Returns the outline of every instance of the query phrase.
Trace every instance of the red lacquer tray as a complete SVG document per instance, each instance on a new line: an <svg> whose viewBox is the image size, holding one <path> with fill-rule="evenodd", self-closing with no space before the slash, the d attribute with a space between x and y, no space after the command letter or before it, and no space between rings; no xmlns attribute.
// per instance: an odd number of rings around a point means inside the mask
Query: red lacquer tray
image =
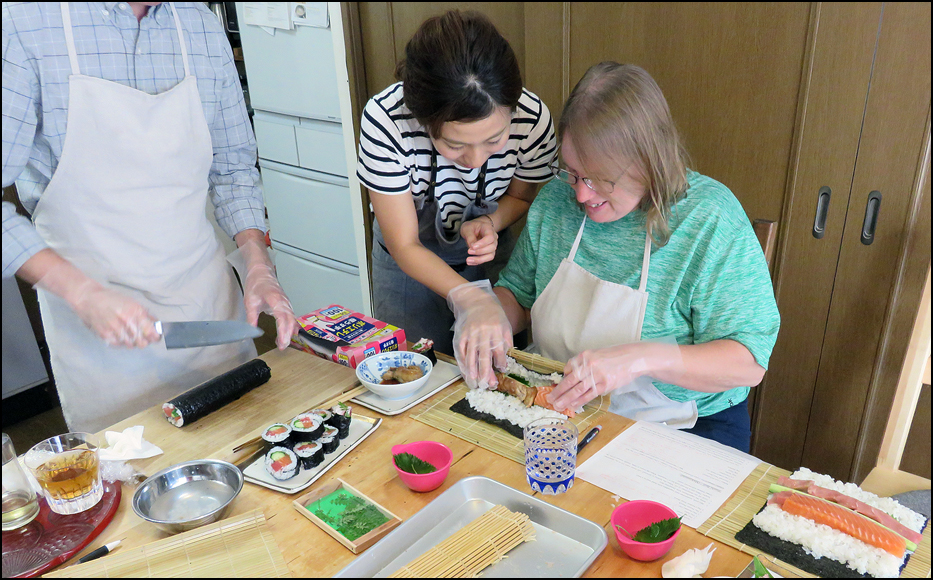
<svg viewBox="0 0 933 580"><path fill-rule="evenodd" d="M104 495L95 506L81 513L72 515L62 515L52 512L44 498L39 501L40 511L34 520L25 526L16 530L2 532L2 577L7 578L21 578L38 576L63 563L84 548L107 527L119 506L121 498L121 482L104 481Z"/></svg>

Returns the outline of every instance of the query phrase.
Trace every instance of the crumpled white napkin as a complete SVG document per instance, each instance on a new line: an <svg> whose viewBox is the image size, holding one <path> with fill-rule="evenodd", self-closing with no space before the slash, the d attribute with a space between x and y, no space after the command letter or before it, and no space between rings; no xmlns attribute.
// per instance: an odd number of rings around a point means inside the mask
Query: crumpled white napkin
<svg viewBox="0 0 933 580"><path fill-rule="evenodd" d="M122 432L108 431L104 434L109 447L98 450L101 461L120 461L149 458L164 453L161 449L142 438L144 427L140 425L127 428Z"/></svg>
<svg viewBox="0 0 933 580"><path fill-rule="evenodd" d="M710 543L705 549L689 549L679 556L670 560L663 564L661 573L663 578L680 578L701 577L700 575L706 572L709 566L712 555L716 548L711 549L714 543Z"/></svg>

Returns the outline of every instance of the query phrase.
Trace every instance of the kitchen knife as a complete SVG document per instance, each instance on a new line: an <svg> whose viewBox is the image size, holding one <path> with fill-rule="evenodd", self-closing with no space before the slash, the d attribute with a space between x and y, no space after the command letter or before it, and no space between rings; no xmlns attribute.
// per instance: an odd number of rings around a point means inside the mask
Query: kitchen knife
<svg viewBox="0 0 933 580"><path fill-rule="evenodd" d="M262 336L264 331L245 322L221 320L221 321L155 322L156 331L164 337L166 348L170 349L200 347L230 343Z"/></svg>

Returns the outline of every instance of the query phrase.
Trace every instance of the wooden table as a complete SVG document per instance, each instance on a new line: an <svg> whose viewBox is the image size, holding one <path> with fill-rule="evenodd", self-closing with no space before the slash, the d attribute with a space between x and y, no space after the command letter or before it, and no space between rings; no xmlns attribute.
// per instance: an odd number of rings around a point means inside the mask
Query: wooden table
<svg viewBox="0 0 933 580"><path fill-rule="evenodd" d="M394 417L386 417L375 432L303 494L338 477L406 520L465 476L484 475L524 492L530 492L522 465L408 417L416 408ZM234 445L257 435L263 427L310 408L324 391L340 393L353 387L357 381L353 370L293 349L273 351L260 356L272 367L272 380L211 415L181 429L167 423L158 405L104 430L119 431L135 425L144 425L144 438L162 448L163 454L150 459L133 461L133 465L148 476L175 463L196 459L213 458L235 461L246 455L232 456ZM711 541L717 548L705 577L737 575L751 560L750 556L701 535L685 526L671 552L661 560L649 563L634 562L621 551L609 523L611 511L622 500L614 500L611 493L578 479L570 492L556 497L538 495L541 499L604 526L609 537L608 546L584 575L588 577L660 577L661 564L691 548L705 548ZM261 508L294 577L331 576L350 563L355 556L293 508L291 501L302 494L286 495L247 482L227 517ZM430 493L411 492L399 479L391 461L391 445L427 439L442 442L453 450L454 460L448 478L440 488ZM168 536L134 514L131 504L134 489L124 488L121 505L111 524L80 556L110 541L123 538L121 549L137 547ZM600 421L603 431L582 453L579 461L584 461L632 423L627 418L607 413ZM382 416L356 404L354 413L375 417Z"/></svg>

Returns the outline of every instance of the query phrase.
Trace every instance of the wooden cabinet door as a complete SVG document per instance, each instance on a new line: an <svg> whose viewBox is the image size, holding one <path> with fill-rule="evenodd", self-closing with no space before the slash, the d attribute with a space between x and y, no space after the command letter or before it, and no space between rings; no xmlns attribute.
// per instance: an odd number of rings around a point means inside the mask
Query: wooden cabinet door
<svg viewBox="0 0 933 580"><path fill-rule="evenodd" d="M929 155L930 128L927 123L931 99L930 3L884 3L863 121L831 301L803 453L802 463L851 480L861 478L852 470L857 450L851 443L864 438L859 432L867 430L872 417L867 406L878 366L882 359L884 330L896 281L912 209L918 197L918 174L926 169L925 156ZM922 262L929 263L929 247ZM874 210L878 211L876 223L872 224ZM917 42L925 37L924 46Z"/></svg>

